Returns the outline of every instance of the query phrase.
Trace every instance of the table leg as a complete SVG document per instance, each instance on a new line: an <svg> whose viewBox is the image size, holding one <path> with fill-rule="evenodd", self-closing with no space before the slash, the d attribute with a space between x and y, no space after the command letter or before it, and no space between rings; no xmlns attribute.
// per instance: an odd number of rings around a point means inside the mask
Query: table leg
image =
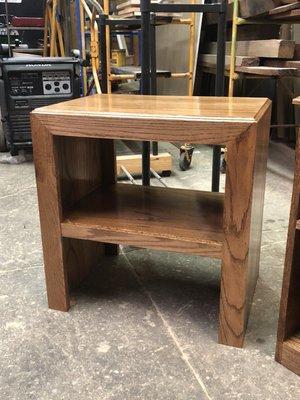
<svg viewBox="0 0 300 400"><path fill-rule="evenodd" d="M86 277L101 255L110 252L116 253L118 246L61 237L61 229L60 224L63 219L64 212L80 199L103 184L110 184L115 182L115 158L113 141L108 140L77 138L68 138L60 136L54 136L40 122L38 116L32 116L32 134L41 226L48 302L50 308L63 311L67 311L70 307L69 292ZM109 250L105 249L106 245Z"/></svg>
<svg viewBox="0 0 300 400"><path fill-rule="evenodd" d="M258 276L260 255L264 195L267 159L267 151L269 139L270 109L267 109L260 123L253 125L237 139L227 145L227 169L224 212L224 231L225 235L221 276L220 317L219 343L237 347L243 346L247 323Z"/></svg>

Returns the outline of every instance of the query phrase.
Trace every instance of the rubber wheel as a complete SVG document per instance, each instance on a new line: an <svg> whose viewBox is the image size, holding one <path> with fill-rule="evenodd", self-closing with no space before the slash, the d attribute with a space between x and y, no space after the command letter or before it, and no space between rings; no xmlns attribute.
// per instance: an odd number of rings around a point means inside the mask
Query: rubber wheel
<svg viewBox="0 0 300 400"><path fill-rule="evenodd" d="M191 160L190 162L186 157L186 153L184 152L182 152L180 156L179 166L182 171L185 171L189 169L191 164Z"/></svg>
<svg viewBox="0 0 300 400"><path fill-rule="evenodd" d="M227 167L225 158L222 158L221 166L220 170L221 174L226 174L226 169Z"/></svg>

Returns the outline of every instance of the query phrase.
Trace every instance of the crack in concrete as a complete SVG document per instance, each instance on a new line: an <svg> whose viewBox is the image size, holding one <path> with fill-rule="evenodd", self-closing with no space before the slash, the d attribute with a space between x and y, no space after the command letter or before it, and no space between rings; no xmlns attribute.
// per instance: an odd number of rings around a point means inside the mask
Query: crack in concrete
<svg viewBox="0 0 300 400"><path fill-rule="evenodd" d="M180 354L182 359L196 380L208 400L214 400L210 396L203 381L200 376L191 363L188 356L184 351L184 350L172 329L168 322L163 315L160 310L158 306L154 300L150 292L143 283L141 279L135 269L134 266L125 253L121 247L121 252L134 275L141 288L144 293L149 299L158 316L161 320L169 336L172 340Z"/></svg>
<svg viewBox="0 0 300 400"><path fill-rule="evenodd" d="M6 195L0 197L0 200L10 197L15 197L13 196L19 195L19 194L31 189L36 189L36 186L28 186L30 187L26 187L20 190L13 193L10 193Z"/></svg>

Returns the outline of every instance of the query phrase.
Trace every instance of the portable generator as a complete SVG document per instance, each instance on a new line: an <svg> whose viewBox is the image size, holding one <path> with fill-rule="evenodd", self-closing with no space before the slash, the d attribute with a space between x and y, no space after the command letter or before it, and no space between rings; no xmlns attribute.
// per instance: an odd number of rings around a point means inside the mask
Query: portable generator
<svg viewBox="0 0 300 400"><path fill-rule="evenodd" d="M0 82L0 102L4 137L7 147L12 155L17 155L20 149L31 148L32 144L31 138L30 117L30 112L36 108L69 100L80 96L80 63L79 59L73 58L55 58L41 57L33 58L25 57L18 58L9 58L0 60L1 73Z"/></svg>

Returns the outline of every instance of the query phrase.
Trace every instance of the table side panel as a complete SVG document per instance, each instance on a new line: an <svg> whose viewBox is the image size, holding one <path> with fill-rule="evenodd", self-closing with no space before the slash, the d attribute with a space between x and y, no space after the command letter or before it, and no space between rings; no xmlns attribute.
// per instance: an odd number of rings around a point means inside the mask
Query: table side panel
<svg viewBox="0 0 300 400"><path fill-rule="evenodd" d="M300 246L300 231L296 229L297 221L300 217L300 141L298 136L296 150L295 171L291 206L289 226L287 241L286 252L285 265L283 277L283 281L278 329L276 356L277 361L281 362L283 358L283 354L282 354L284 342L297 332L300 331ZM299 346L299 354L300 352L300 344Z"/></svg>
<svg viewBox="0 0 300 400"><path fill-rule="evenodd" d="M270 117L270 107L267 107L258 122L254 124L234 141L227 145L227 168L224 211L224 232L225 236L223 249L221 283L220 326L219 339L221 343L239 347L243 346L244 338L252 299L258 275L264 191L267 165L267 150L269 137Z"/></svg>
<svg viewBox="0 0 300 400"><path fill-rule="evenodd" d="M269 103L257 125L255 159L253 189L252 200L251 221L249 251L249 262L247 281L247 297L246 314L249 315L259 273L262 233L265 192L267 167L268 153L270 132L271 112L272 112L271 103ZM248 316L245 323L246 326L248 320Z"/></svg>

